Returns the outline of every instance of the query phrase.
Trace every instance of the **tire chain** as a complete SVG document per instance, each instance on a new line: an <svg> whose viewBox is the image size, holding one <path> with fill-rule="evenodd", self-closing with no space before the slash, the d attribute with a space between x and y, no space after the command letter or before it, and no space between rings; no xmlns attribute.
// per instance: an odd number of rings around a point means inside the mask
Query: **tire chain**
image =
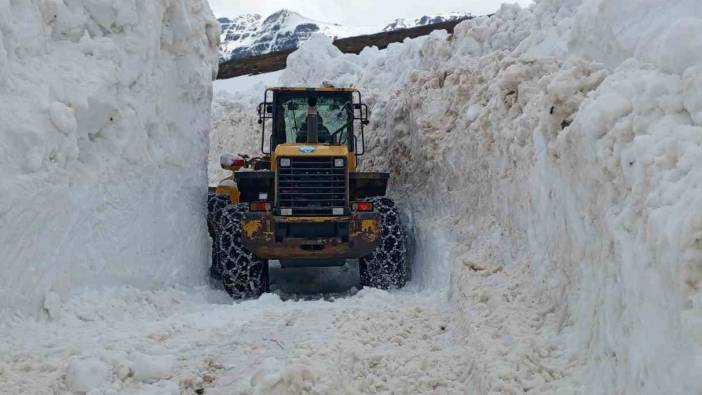
<svg viewBox="0 0 702 395"><path fill-rule="evenodd" d="M234 299L240 299L260 296L268 287L268 273L267 262L256 257L243 246L241 221L244 213L248 211L248 204L231 204L225 195L226 200L224 206L218 198L210 199L210 217L216 230L217 241L213 243L213 247L218 249L217 257L219 264L218 270L221 275L222 282L225 289Z"/></svg>
<svg viewBox="0 0 702 395"><path fill-rule="evenodd" d="M208 228L212 242L212 262L210 270L211 277L216 280L221 280L222 266L219 257L221 249L219 243L219 237L222 211L227 205L231 203L229 197L226 195L209 192L208 195L208 217L207 215Z"/></svg>
<svg viewBox="0 0 702 395"><path fill-rule="evenodd" d="M399 212L395 204L391 199L384 197L373 197L365 200L373 203L375 210L380 214L382 231L381 244L367 256L360 259L361 279L361 285L383 289L401 288L409 281L411 274L407 254L407 236L401 222Z"/></svg>

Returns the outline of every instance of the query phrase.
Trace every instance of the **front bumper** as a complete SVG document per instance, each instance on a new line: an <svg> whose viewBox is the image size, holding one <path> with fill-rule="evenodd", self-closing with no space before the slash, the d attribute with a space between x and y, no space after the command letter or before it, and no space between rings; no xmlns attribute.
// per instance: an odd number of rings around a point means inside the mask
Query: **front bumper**
<svg viewBox="0 0 702 395"><path fill-rule="evenodd" d="M242 239L244 246L261 259L292 260L357 259L368 255L379 245L381 236L380 216L376 213L357 213L350 216L336 217L291 217L275 216L270 213L245 213L242 223Z"/></svg>

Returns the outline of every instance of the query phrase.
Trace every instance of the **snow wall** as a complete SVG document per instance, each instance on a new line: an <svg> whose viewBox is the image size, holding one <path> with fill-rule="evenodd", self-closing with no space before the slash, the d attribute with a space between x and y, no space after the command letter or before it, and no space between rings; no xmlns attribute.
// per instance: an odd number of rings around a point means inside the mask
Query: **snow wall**
<svg viewBox="0 0 702 395"><path fill-rule="evenodd" d="M107 0L0 0L0 213L0 314L16 311L35 316L45 303L50 303L76 289L120 285L152 287L203 282L207 262L207 237L205 219L206 162L211 109L211 84L216 68L219 29L206 0L113 1Z"/></svg>
<svg viewBox="0 0 702 395"><path fill-rule="evenodd" d="M361 89L372 111L363 168L393 173L391 193L401 204L415 242L414 287L446 294L465 325L467 350L477 362L466 369L480 392L520 393L657 394L690 394L702 391L697 375L702 366L702 160L702 5L697 0L541 0L528 9L504 5L496 15L462 23L451 38L445 32L391 46L388 50L367 49L359 55L342 55L325 37L316 37L291 56L279 85L316 85L326 81ZM216 144L244 149L257 146L251 115L261 91L218 100L248 106L246 113L224 112L225 128L214 131Z"/></svg>

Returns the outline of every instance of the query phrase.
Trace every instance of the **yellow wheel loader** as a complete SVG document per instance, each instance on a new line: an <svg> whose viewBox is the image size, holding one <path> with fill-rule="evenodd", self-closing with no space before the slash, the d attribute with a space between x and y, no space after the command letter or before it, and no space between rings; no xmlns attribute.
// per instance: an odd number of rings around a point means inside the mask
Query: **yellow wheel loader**
<svg viewBox="0 0 702 395"><path fill-rule="evenodd" d="M348 259L358 259L362 285L386 289L403 287L409 279L410 271L407 259L407 241L395 203L385 196L389 174L357 172L358 158L364 154L364 126L368 124L368 108L362 101L361 92L353 89L325 87L321 88L270 88L265 91L264 100L258 107L262 156L256 158L226 154L221 157L222 167L233 173L210 191L208 203L208 228L213 242L211 276L221 282L229 294L236 299L256 297L268 290L268 260L278 260L282 267L318 267L344 265Z"/></svg>

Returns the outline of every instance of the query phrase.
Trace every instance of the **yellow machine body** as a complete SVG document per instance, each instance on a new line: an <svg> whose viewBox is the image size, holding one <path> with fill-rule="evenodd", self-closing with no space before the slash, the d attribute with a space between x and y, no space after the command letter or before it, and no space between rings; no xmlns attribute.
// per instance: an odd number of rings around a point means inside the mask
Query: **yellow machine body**
<svg viewBox="0 0 702 395"><path fill-rule="evenodd" d="M267 211L248 211L242 219L242 239L244 246L259 258L295 262L305 262L325 260L356 259L368 255L378 246L381 238L381 228L380 217L377 212L357 212L352 209L349 193L349 174L357 172L359 153L351 150L349 144L301 143L279 143L266 159L273 179L272 194L259 194L266 197L271 209ZM342 215L299 215L294 214L283 215L281 210L277 207L279 188L279 158L345 158L346 189L345 194L347 204ZM219 184L216 193L228 195L233 204L248 200L242 198L242 185L237 185L236 177L233 173ZM344 92L351 94L358 91L352 89L323 87L321 88L272 88L267 92L316 92L320 94ZM269 103L263 103L259 109L259 115L270 111L278 105L274 99ZM265 136L265 119L272 119L262 115ZM362 116L356 120L364 121ZM240 169L229 169L235 172Z"/></svg>

